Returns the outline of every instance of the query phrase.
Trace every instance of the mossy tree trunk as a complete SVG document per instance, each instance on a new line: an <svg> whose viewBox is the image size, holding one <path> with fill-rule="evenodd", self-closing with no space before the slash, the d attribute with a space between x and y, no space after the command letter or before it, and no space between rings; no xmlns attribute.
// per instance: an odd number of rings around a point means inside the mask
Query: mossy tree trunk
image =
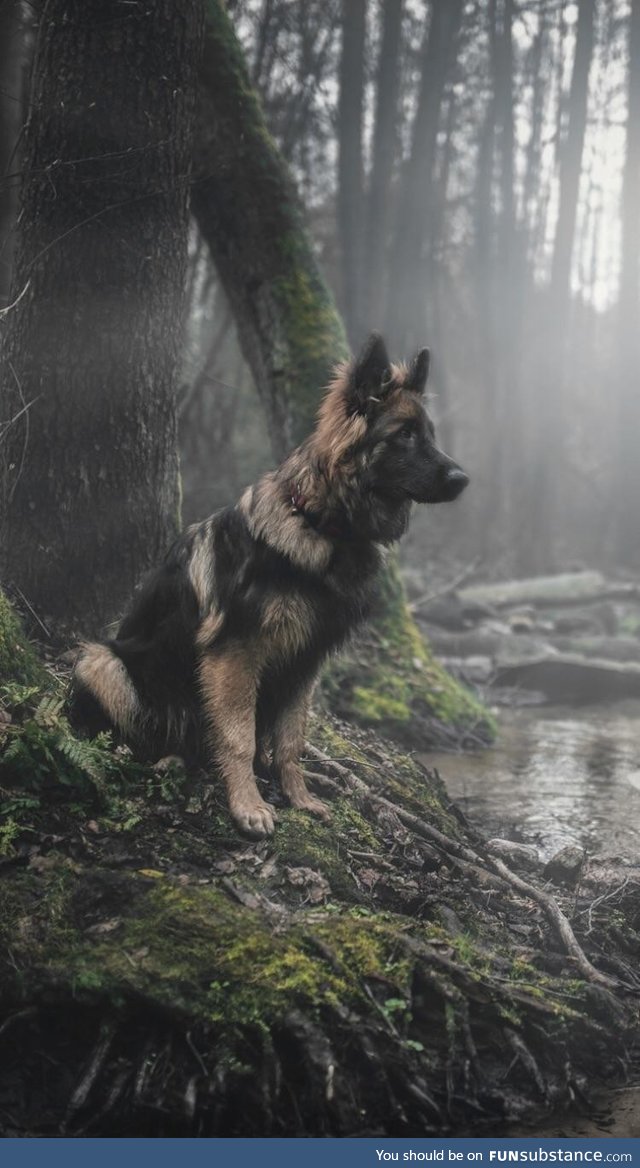
<svg viewBox="0 0 640 1168"><path fill-rule="evenodd" d="M236 319L241 344L265 410L274 454L278 459L305 437L314 423L320 393L333 365L348 354L344 329L332 297L319 271L305 224L303 210L287 168L268 131L256 92L252 87L240 45L220 0L208 0L200 111L195 150L192 207L203 236L208 245ZM439 668L428 653L409 614L395 567L389 568L376 625L389 631L375 647L375 659L365 650L341 672L337 687L340 708L354 717L405 737L408 730L423 743L451 732L472 728L480 736L488 732L488 723L479 706Z"/></svg>
<svg viewBox="0 0 640 1168"><path fill-rule="evenodd" d="M25 173L14 294L25 292L6 320L0 418L9 423L2 435L2 576L43 618L91 633L117 614L144 572L162 553L177 529L179 504L174 380L179 343L187 246L189 173L197 70L202 28L202 0L123 5L117 0L51 0L42 8L24 156Z"/></svg>
<svg viewBox="0 0 640 1168"><path fill-rule="evenodd" d="M346 336L328 289L318 269L304 222L304 215L291 176L268 131L256 92L252 87L240 45L220 0L208 0L206 33L201 76L201 105L195 144L192 208L233 310L243 350L265 410L271 443L277 458L281 458L308 433L314 423L319 388L327 382L333 364L347 356Z"/></svg>

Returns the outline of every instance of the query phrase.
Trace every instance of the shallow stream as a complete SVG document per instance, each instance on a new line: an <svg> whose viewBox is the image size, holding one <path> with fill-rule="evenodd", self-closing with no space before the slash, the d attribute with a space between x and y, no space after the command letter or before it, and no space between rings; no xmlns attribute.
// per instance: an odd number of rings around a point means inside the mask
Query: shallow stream
<svg viewBox="0 0 640 1168"><path fill-rule="evenodd" d="M437 767L451 795L470 820L491 834L536 844L545 859L569 841L583 845L591 855L620 855L640 861L640 700L631 700L614 704L575 708L548 706L500 711L499 736L493 749L456 755L432 752L420 756L427 765Z"/></svg>
<svg viewBox="0 0 640 1168"><path fill-rule="evenodd" d="M469 819L491 835L534 843L545 859L569 841L585 846L590 855L617 855L640 862L640 700L612 704L578 708L548 706L500 711L500 733L493 749L457 755L432 752L421 756L425 763L438 769L452 799L458 803ZM601 1094L590 1116L569 1113L550 1119L534 1128L514 1127L504 1134L552 1137L640 1137L640 1087L630 1086Z"/></svg>

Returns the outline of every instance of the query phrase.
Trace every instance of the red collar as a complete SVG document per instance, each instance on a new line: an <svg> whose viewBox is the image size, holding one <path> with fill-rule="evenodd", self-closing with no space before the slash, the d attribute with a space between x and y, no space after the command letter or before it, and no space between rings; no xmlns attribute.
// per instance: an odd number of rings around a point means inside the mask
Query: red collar
<svg viewBox="0 0 640 1168"><path fill-rule="evenodd" d="M292 515L299 515L318 533L332 539L348 539L351 533L347 524L334 518L323 518L322 513L306 510L306 497L302 494L300 483L291 481L289 485L289 495Z"/></svg>

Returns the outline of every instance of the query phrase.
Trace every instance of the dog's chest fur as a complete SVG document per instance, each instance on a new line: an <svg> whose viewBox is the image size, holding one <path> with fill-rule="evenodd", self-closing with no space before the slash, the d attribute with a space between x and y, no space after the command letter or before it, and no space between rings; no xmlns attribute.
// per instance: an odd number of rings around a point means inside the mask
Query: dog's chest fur
<svg viewBox="0 0 640 1168"><path fill-rule="evenodd" d="M379 562L379 553L373 545L357 546L345 541L335 547L322 570L304 566L260 537L253 536L242 513L234 509L222 513L215 518L211 534L211 549L214 581L211 603L222 619L217 626L213 648L228 639L251 639L266 668L289 663L301 657L319 660L342 643L354 627L366 617L371 601L374 581ZM308 532L301 531L304 520L300 517L301 535L308 538Z"/></svg>

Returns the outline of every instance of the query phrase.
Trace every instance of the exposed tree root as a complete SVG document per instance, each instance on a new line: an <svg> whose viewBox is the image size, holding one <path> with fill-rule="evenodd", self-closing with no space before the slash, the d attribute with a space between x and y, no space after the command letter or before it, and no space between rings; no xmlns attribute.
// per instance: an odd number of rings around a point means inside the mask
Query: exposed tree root
<svg viewBox="0 0 640 1168"><path fill-rule="evenodd" d="M640 882L618 872L584 877L568 908L485 852L476 834L450 808L438 777L372 735L325 721L315 723L311 780L331 803L332 821L326 825L280 805L275 836L259 843L240 840L228 817L221 793L202 776L191 776L182 796L155 773L99 807L73 807L60 796L32 811L0 878L0 1123L4 1135L398 1135L479 1132L565 1104L625 1070L637 1032L637 997L630 993L640 950ZM267 783L264 797L277 802L279 792Z"/></svg>

